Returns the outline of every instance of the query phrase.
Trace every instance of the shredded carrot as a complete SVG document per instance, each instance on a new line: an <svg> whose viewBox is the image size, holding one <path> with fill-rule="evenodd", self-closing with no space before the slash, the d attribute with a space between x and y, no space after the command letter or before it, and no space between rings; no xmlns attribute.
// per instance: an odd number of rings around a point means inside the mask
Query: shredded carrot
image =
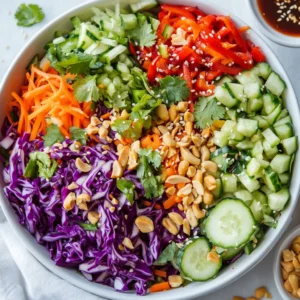
<svg viewBox="0 0 300 300"><path fill-rule="evenodd" d="M12 124L12 119L10 114L14 106L19 110L19 119L17 129L18 133L30 132L30 139L32 140L38 137L39 133L45 133L46 124L45 119L48 118L55 124L57 124L61 132L65 136L69 136L69 128L72 126L80 127L82 128L88 126L90 117L92 113L90 103L79 103L73 95L73 88L66 80L73 79L74 75L68 74L62 77L49 65L45 65L43 71L33 66L30 73L26 73L27 85L23 87L21 96L14 92L12 93L13 99L9 102L5 113Z"/></svg>
<svg viewBox="0 0 300 300"><path fill-rule="evenodd" d="M165 271L156 269L154 272L154 274L161 277L165 277L166 279L167 275L167 272Z"/></svg>
<svg viewBox="0 0 300 300"><path fill-rule="evenodd" d="M244 26L242 27L238 30L242 33L247 31L252 28L249 26Z"/></svg>
<svg viewBox="0 0 300 300"><path fill-rule="evenodd" d="M178 174L177 173L176 168L173 166L170 167L166 169L166 173L167 177L174 175Z"/></svg>
<svg viewBox="0 0 300 300"><path fill-rule="evenodd" d="M148 135L143 138L142 137L141 143L141 147L144 148L152 148L154 150L158 149L161 145L161 140L158 134L151 134L153 135Z"/></svg>
<svg viewBox="0 0 300 300"><path fill-rule="evenodd" d="M43 71L46 72L49 70L50 66L50 61L48 61L44 64Z"/></svg>
<svg viewBox="0 0 300 300"><path fill-rule="evenodd" d="M111 114L112 113L108 112L107 113L100 116L101 119L106 120L110 118Z"/></svg>
<svg viewBox="0 0 300 300"><path fill-rule="evenodd" d="M146 207L150 207L152 204L150 201L144 200L143 203ZM154 208L158 210L162 208L160 204L156 203L154 206Z"/></svg>
<svg viewBox="0 0 300 300"><path fill-rule="evenodd" d="M163 282L155 284L150 287L149 292L152 293L156 292L165 291L171 289L171 288L168 282L166 281L167 282Z"/></svg>
<svg viewBox="0 0 300 300"><path fill-rule="evenodd" d="M163 204L163 205L165 209L169 209L175 205L176 204L182 202L182 199L179 197L175 195L173 195L167 199Z"/></svg>

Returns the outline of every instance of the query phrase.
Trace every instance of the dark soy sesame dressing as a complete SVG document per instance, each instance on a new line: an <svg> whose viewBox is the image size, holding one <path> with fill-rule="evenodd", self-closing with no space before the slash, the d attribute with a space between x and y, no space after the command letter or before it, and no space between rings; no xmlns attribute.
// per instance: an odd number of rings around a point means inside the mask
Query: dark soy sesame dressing
<svg viewBox="0 0 300 300"><path fill-rule="evenodd" d="M259 10L263 17L266 22L274 29L283 34L291 36L300 36L300 0L257 0Z"/></svg>

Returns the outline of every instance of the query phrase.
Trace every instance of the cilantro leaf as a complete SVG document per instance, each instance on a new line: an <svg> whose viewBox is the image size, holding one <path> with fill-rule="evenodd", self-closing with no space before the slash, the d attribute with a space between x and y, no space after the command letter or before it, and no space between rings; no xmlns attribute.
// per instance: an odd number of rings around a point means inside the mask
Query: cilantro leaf
<svg viewBox="0 0 300 300"><path fill-rule="evenodd" d="M41 22L44 18L44 14L42 10L39 6L35 4L31 4L27 5L23 3L18 8L15 14L15 18L18 20L17 24L18 26L29 27L37 23Z"/></svg>
<svg viewBox="0 0 300 300"><path fill-rule="evenodd" d="M213 122L220 119L224 117L225 113L225 108L222 106L217 104L217 102L215 98L209 101L205 98L201 98L197 103L195 106L194 116L196 121L196 127L202 129L206 128L208 126L212 125Z"/></svg>
<svg viewBox="0 0 300 300"><path fill-rule="evenodd" d="M122 91L118 90L120 91L115 92L112 97L110 97L107 95L108 100L109 98L109 102L111 105L111 107L116 108L126 108L130 107L131 102L128 93L128 91Z"/></svg>
<svg viewBox="0 0 300 300"><path fill-rule="evenodd" d="M77 127L70 127L70 129L71 139L80 142L82 145L86 145L86 141L87 139L86 135L85 130Z"/></svg>
<svg viewBox="0 0 300 300"><path fill-rule="evenodd" d="M25 169L23 176L26 178L36 178L38 175L38 166L36 160L30 159Z"/></svg>
<svg viewBox="0 0 300 300"><path fill-rule="evenodd" d="M176 254L178 250L178 247L174 241L172 241L163 251L159 256L157 260L152 264L156 266L161 266L166 264L171 261L172 261Z"/></svg>
<svg viewBox="0 0 300 300"><path fill-rule="evenodd" d="M161 196L164 190L164 187L162 183L159 175L161 163L161 158L160 154L155 151L152 151L152 149L141 149L139 152L139 162L137 170L137 177L140 179L145 191L145 197L150 199Z"/></svg>
<svg viewBox="0 0 300 300"><path fill-rule="evenodd" d="M52 164L51 167L46 167L39 161L37 162L39 173L39 177L43 177L49 179L53 176L58 166L58 165L57 161L53 159L52 161L51 159Z"/></svg>
<svg viewBox="0 0 300 300"><path fill-rule="evenodd" d="M52 124L46 128L46 133L43 137L45 146L49 147L58 142L63 142L65 138L64 137L60 131L57 125Z"/></svg>
<svg viewBox="0 0 300 300"><path fill-rule="evenodd" d="M73 85L74 92L75 98L76 98L78 102L82 102L95 101L99 100L100 96L100 92L96 82L97 76L91 76L89 75L84 78L78 77L80 78L77 78Z"/></svg>
<svg viewBox="0 0 300 300"><path fill-rule="evenodd" d="M130 138L134 140L136 140L140 138L142 133L142 131L144 124L143 120L141 119L135 122L132 121L134 120L128 120L116 119L112 125L111 127L113 130L118 132L122 137L126 138Z"/></svg>
<svg viewBox="0 0 300 300"><path fill-rule="evenodd" d="M153 30L151 24L149 24L146 20L141 26L135 29L128 31L128 33L129 37L130 37L137 42L138 42L139 46L144 47L144 46L149 47L154 45L157 37L156 33Z"/></svg>
<svg viewBox="0 0 300 300"><path fill-rule="evenodd" d="M128 200L130 204L133 204L134 200L134 196L135 190L134 184L129 180L123 179L118 179L117 182L117 188L125 195Z"/></svg>
<svg viewBox="0 0 300 300"><path fill-rule="evenodd" d="M159 81L160 85L158 89L156 89L156 93L162 98L164 103L169 106L185 100L189 97L190 93L189 89L185 80L178 76L167 76Z"/></svg>

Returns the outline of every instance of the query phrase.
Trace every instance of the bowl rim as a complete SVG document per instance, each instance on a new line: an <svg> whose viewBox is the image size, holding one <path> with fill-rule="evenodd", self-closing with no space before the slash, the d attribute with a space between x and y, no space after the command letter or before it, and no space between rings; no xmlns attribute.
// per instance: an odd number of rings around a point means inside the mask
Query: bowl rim
<svg viewBox="0 0 300 300"><path fill-rule="evenodd" d="M189 288L179 289L174 289L167 292L161 292L144 296L150 299L181 300L183 296L185 299L208 294L221 288L236 280L250 270L262 260L269 252L282 235L289 224L293 213L295 209L300 190L300 186L297 186L292 197L294 199L286 210L284 222L271 239L260 245L261 252L255 252L247 258L246 262L241 266L237 262L231 265L233 272L227 272L226 277L222 280L218 277L202 285L197 283L189 284ZM57 267L49 257L46 258L35 239L31 236L29 232L18 223L16 215L12 209L10 203L2 193L0 193L0 203L6 217L16 234L31 253L35 257L46 267L55 274L77 287L92 293L106 298L115 299L141 299L133 293L123 293L117 292L112 289L100 284L92 283L80 277L72 270ZM7 81L22 55L27 52L33 42L40 39L45 32L55 26L62 20L73 14L86 10L94 5L102 5L106 0L92 0L74 7L58 16L38 31L22 49L15 58L6 73L0 85L0 96ZM268 53L268 57L273 61L275 69L280 69L280 74L284 79L288 87L288 91L293 101L293 110L296 110L295 114L300 118L299 108L294 90L288 77L284 69L279 60L270 48L264 41L260 35L251 29L249 34L259 41L258 46L260 46ZM196 5L205 7L204 10L217 14L230 15L233 21L241 26L246 25L240 18L221 7L216 7L212 4L207 4L207 0L186 0L185 5ZM300 169L300 159L296 158L294 165L294 169ZM175 3L180 4L179 0L166 0L161 2ZM231 269L228 266L226 271ZM235 269L237 265L239 269ZM129 2L125 0L123 2Z"/></svg>
<svg viewBox="0 0 300 300"><path fill-rule="evenodd" d="M263 35L264 35L269 39L274 42L283 46L289 47L296 48L300 47L300 36L296 37L285 35L275 30L269 25L267 23L263 18L260 13L256 13L258 9L257 0L247 0L247 4L249 9L251 10L255 24L258 28L258 29L262 31Z"/></svg>
<svg viewBox="0 0 300 300"><path fill-rule="evenodd" d="M299 235L300 237L300 225L299 225L295 227L285 235L283 239L278 246L276 252L274 256L274 263L273 268L274 278L277 289L284 300L296 300L298 299L294 297L284 289L283 284L280 265L281 258L281 254L284 249L287 249L294 238Z"/></svg>

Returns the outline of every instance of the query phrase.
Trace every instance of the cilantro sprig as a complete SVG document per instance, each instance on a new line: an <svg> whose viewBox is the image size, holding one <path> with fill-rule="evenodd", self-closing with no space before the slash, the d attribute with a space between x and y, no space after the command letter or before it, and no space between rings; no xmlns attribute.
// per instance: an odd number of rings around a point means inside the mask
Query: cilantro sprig
<svg viewBox="0 0 300 300"><path fill-rule="evenodd" d="M38 5L34 4L29 4L27 5L23 3L18 8L15 14L15 18L18 20L17 25L20 26L25 27L29 27L37 23L41 22L44 18L44 14L42 10Z"/></svg>
<svg viewBox="0 0 300 300"><path fill-rule="evenodd" d="M156 40L157 36L153 29L152 28L151 24L150 24L145 20L141 26L135 29L128 31L128 34L130 38L131 38L139 44L139 46L144 47L149 47L154 45Z"/></svg>
<svg viewBox="0 0 300 300"><path fill-rule="evenodd" d="M100 91L98 87L97 86L96 79L97 81L97 77L96 75L94 76L87 76L84 78L80 77L74 82L73 86L75 98L76 98L78 102L98 101L100 97Z"/></svg>
<svg viewBox="0 0 300 300"><path fill-rule="evenodd" d="M223 118L225 114L225 109L222 105L218 105L218 104L215 98L209 101L205 98L201 98L197 103L194 108L194 115L196 123L196 127L202 129L206 128L208 126L212 125L214 121L218 120Z"/></svg>
<svg viewBox="0 0 300 300"><path fill-rule="evenodd" d="M46 128L46 133L43 137L44 141L44 145L47 147L49 147L58 142L63 142L65 138L64 137L60 131L57 125L52 124Z"/></svg>
<svg viewBox="0 0 300 300"><path fill-rule="evenodd" d="M128 200L130 204L133 204L134 200L135 187L133 183L129 180L123 179L118 179L117 182L117 188L125 195Z"/></svg>

